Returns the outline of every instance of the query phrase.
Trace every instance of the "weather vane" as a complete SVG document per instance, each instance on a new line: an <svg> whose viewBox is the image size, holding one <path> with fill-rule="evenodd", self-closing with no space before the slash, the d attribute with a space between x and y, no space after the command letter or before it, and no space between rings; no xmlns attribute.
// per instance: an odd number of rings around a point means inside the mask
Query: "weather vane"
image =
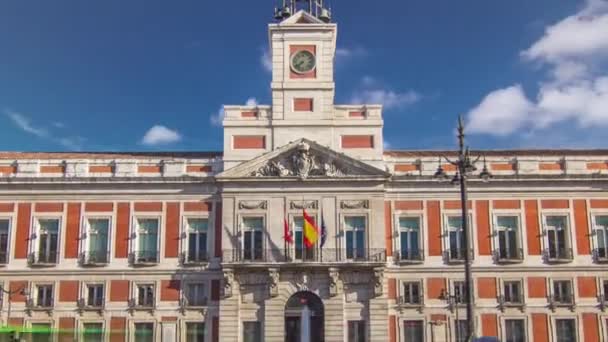
<svg viewBox="0 0 608 342"><path fill-rule="evenodd" d="M274 16L276 20L283 20L288 18L300 10L303 10L314 16L327 24L331 21L331 9L325 7L324 0L279 0L280 6L275 8L275 14Z"/></svg>

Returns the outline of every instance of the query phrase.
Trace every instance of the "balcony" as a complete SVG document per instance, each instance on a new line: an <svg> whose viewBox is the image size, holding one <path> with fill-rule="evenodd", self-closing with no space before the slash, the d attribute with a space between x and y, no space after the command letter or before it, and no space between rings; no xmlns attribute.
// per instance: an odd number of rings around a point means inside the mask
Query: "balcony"
<svg viewBox="0 0 608 342"><path fill-rule="evenodd" d="M420 264L424 262L424 250L404 250L402 251L395 251L393 254L393 258L396 264Z"/></svg>
<svg viewBox="0 0 608 342"><path fill-rule="evenodd" d="M511 264L522 263L524 259L524 254L522 248L517 248L515 249L500 249L494 251L494 259L496 263L501 264Z"/></svg>
<svg viewBox="0 0 608 342"><path fill-rule="evenodd" d="M207 250L203 251L192 251L184 252L180 254L180 263L185 266L198 266L207 264L209 260L209 256Z"/></svg>
<svg viewBox="0 0 608 342"><path fill-rule="evenodd" d="M155 250L146 250L142 251L135 251L129 254L129 263L134 266L150 266L158 264L159 260L159 251Z"/></svg>
<svg viewBox="0 0 608 342"><path fill-rule="evenodd" d="M544 258L547 263L570 263L573 259L573 253L571 248L549 248L544 250Z"/></svg>
<svg viewBox="0 0 608 342"><path fill-rule="evenodd" d="M108 264L110 256L108 251L86 251L81 253L80 254L79 259L79 263L83 266L104 266Z"/></svg>
<svg viewBox="0 0 608 342"><path fill-rule="evenodd" d="M593 250L593 257L595 262L598 263L608 263L608 248L604 247L602 248L597 248Z"/></svg>
<svg viewBox="0 0 608 342"><path fill-rule="evenodd" d="M25 305L26 303L26 310L31 311L36 311L51 312L53 309L53 298L49 297L50 298L44 298L46 299L40 301L36 301L33 299L27 299Z"/></svg>
<svg viewBox="0 0 608 342"><path fill-rule="evenodd" d="M448 264L464 264L465 260L465 256L467 252L465 249L458 249L454 248L443 252L444 261ZM473 254L472 250L470 251L469 252L469 260L473 260Z"/></svg>
<svg viewBox="0 0 608 342"><path fill-rule="evenodd" d="M182 311L191 310L203 310L207 309L208 301L206 297L196 298L192 298L190 299L186 297L185 297L180 300L180 308Z"/></svg>
<svg viewBox="0 0 608 342"><path fill-rule="evenodd" d="M34 267L44 267L55 266L58 261L58 254L55 250L51 252L41 253L32 253L28 254L27 262L29 266Z"/></svg>
<svg viewBox="0 0 608 342"><path fill-rule="evenodd" d="M396 303L398 308L401 309L406 309L410 308L417 309L421 310L424 306L424 295L421 295L417 296L399 296L397 299Z"/></svg>
<svg viewBox="0 0 608 342"><path fill-rule="evenodd" d="M80 311L93 311L102 312L104 309L104 298L93 298L85 299L83 298L78 300L77 304L79 312Z"/></svg>
<svg viewBox="0 0 608 342"><path fill-rule="evenodd" d="M155 306L154 302L152 298L148 300L139 301L136 299L129 299L128 304L129 310L134 311L153 311L155 310Z"/></svg>
<svg viewBox="0 0 608 342"><path fill-rule="evenodd" d="M325 266L339 265L376 266L385 264L386 260L386 249L356 249L352 250L340 249L324 249L302 250L293 250L273 249L243 250L239 249L223 251L222 262L226 265L256 265L261 266L270 265L274 266L279 265L290 266L288 265Z"/></svg>
<svg viewBox="0 0 608 342"><path fill-rule="evenodd" d="M524 302L522 297L516 298L509 297L502 295L497 298L497 300L499 309L503 312L508 308L517 308L521 310L523 312L526 306Z"/></svg>
<svg viewBox="0 0 608 342"><path fill-rule="evenodd" d="M576 304L574 299L574 295L554 294L548 297L549 307L553 312L558 308L569 308L573 312L576 308Z"/></svg>

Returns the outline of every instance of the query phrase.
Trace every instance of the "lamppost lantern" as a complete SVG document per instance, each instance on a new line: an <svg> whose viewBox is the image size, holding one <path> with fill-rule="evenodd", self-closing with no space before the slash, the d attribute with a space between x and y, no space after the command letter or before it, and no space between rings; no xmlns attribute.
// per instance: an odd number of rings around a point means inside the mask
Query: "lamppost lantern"
<svg viewBox="0 0 608 342"><path fill-rule="evenodd" d="M462 214L461 218L462 222L462 235L464 242L464 261L465 282L464 295L466 299L467 316L466 337L467 341L474 339L476 334L474 306L474 284L472 276L471 263L471 252L472 248L470 240L470 228L468 222L468 198L467 181L477 169L475 164L480 160L481 156L472 158L469 148L465 144L465 130L463 117L459 116L457 131L457 135L459 148L457 157L454 161L446 157L439 158L439 164L434 176L434 178L442 180L449 178L444 169L442 163L443 158L457 170L451 180L451 184L460 186L460 194ZM483 168L478 177L484 182L487 182L493 177L489 170L484 155ZM441 296L451 301L453 296L443 290Z"/></svg>

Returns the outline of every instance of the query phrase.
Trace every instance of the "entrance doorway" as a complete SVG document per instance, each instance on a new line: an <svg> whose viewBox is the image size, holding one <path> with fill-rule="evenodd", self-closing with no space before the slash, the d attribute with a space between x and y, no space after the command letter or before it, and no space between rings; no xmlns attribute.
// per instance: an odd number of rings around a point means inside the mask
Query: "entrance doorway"
<svg viewBox="0 0 608 342"><path fill-rule="evenodd" d="M322 301L315 293L307 292L299 292L293 295L287 302L285 309L285 342L324 342L324 310Z"/></svg>

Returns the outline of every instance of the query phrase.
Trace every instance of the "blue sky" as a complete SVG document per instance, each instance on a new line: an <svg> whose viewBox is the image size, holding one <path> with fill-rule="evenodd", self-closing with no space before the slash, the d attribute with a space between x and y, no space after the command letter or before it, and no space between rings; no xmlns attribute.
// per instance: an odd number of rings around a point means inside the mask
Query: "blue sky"
<svg viewBox="0 0 608 342"><path fill-rule="evenodd" d="M274 1L124 0L87 1L75 0L3 0L0 5L0 150L221 150L222 130L212 122L223 104L242 104L251 99L268 104L270 75L264 66L264 53L267 48L267 25L272 19ZM349 103L368 100L385 102L385 139L390 148L417 149L453 148L457 114L465 114L472 133L470 143L477 148L569 147L606 147L603 131L608 123L608 90L606 60L608 49L608 12L605 0L533 0L488 1L414 0L352 1L332 0L334 19L339 25L336 103Z"/></svg>

